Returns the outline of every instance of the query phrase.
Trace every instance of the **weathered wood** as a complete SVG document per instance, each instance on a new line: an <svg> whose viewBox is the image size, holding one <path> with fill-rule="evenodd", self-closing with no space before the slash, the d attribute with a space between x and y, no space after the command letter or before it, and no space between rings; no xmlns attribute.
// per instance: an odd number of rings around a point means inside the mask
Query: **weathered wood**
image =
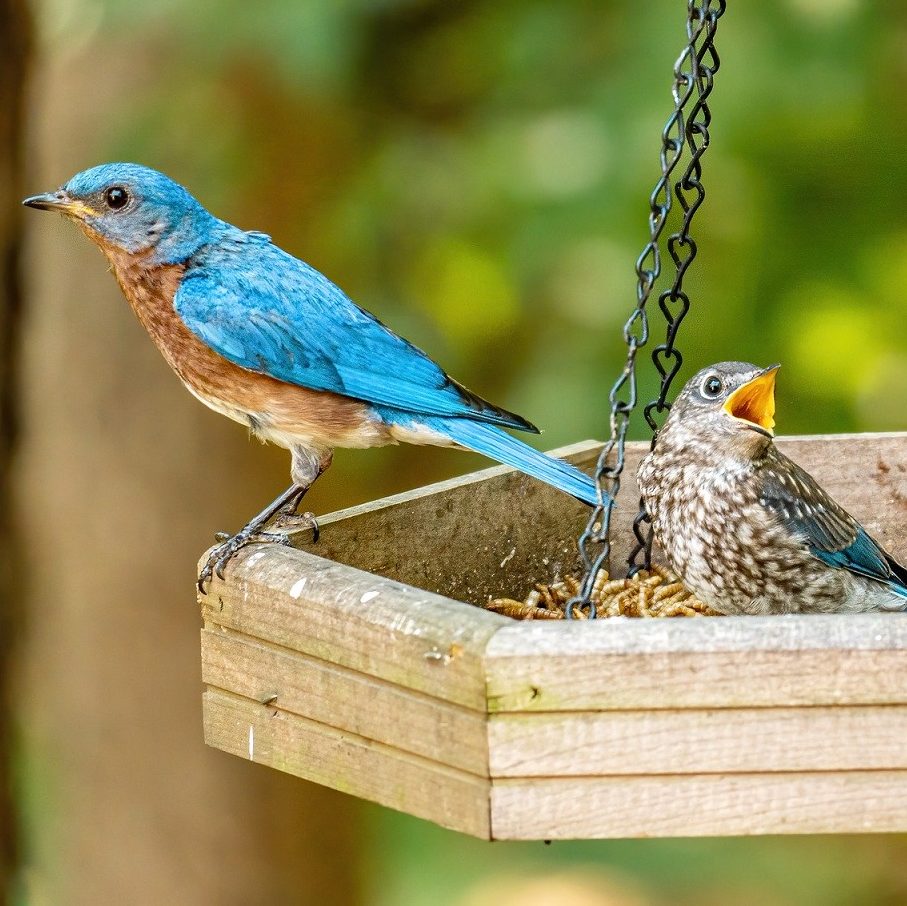
<svg viewBox="0 0 907 906"><path fill-rule="evenodd" d="M224 627L477 710L485 707L485 681L480 667L486 642L498 627L509 622L504 617L319 558L307 553L274 545L248 548L231 561L227 582L214 579L208 595L200 598L205 622Z"/></svg>
<svg viewBox="0 0 907 906"><path fill-rule="evenodd" d="M316 545L306 533L297 536L300 547L323 557L460 600L481 604L490 596L522 596L534 582L544 582L577 568L575 540L586 520L588 508L556 490L504 467L496 467L331 514L320 520L323 530ZM874 433L870 434L778 437L777 446L815 476L820 483L895 555L907 558L907 433ZM639 497L636 470L649 449L647 441L627 444L620 503L613 515L613 562L616 568L625 562L633 542L631 531ZM590 472L602 445L586 441L551 452Z"/></svg>
<svg viewBox="0 0 907 906"><path fill-rule="evenodd" d="M309 551L267 546L243 551L202 601L206 739L217 747L444 824L479 836L512 839L907 830L907 618L901 614L519 623L431 592L435 588L476 601L489 594L517 594L569 565L573 539L583 520L573 500L500 468L325 517L322 541ZM848 438L794 438L778 441L897 555L907 555L907 435L873 435ZM616 557L626 556L637 491L632 473L648 445L630 445L621 507L615 512ZM580 444L574 455L589 465L598 449ZM387 578L387 574L423 585L418 589Z"/></svg>
<svg viewBox="0 0 907 906"><path fill-rule="evenodd" d="M883 613L854 615L801 615L777 617L735 617L637 621L615 620L592 623L512 623L495 634L485 650L490 711L540 711L852 704L907 704L907 616Z"/></svg>
<svg viewBox="0 0 907 906"><path fill-rule="evenodd" d="M490 772L494 778L664 774L831 771L879 769L907 769L907 706L886 706L586 712L492 715L489 724Z"/></svg>
<svg viewBox="0 0 907 906"><path fill-rule="evenodd" d="M266 705L216 690L207 690L204 696L205 742L238 756L435 822L445 827L482 837L489 836L489 781L464 772Z"/></svg>
<svg viewBox="0 0 907 906"><path fill-rule="evenodd" d="M672 775L616 777L495 780L491 789L493 839L573 839L735 835L903 832L907 827L907 771L856 771L764 774Z"/></svg>
<svg viewBox="0 0 907 906"><path fill-rule="evenodd" d="M294 543L316 555L459 600L479 604L502 593L524 593L534 581L547 581L578 568L575 540L588 517L588 508L568 495L504 466L494 467L341 511L319 519L321 530L317 544L312 544L309 532L298 535ZM602 445L590 440L551 452L590 472Z"/></svg>
<svg viewBox="0 0 907 906"><path fill-rule="evenodd" d="M252 700L271 704L275 707L427 758L437 758L440 751L448 765L482 776L488 776L488 747L485 712L470 710L274 645L218 628L202 630L202 680L210 687L226 690Z"/></svg>

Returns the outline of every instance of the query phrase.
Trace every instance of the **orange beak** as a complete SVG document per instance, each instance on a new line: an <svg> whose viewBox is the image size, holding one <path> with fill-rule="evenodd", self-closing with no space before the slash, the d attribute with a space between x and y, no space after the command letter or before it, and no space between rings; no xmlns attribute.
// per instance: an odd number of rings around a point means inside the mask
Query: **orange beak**
<svg viewBox="0 0 907 906"><path fill-rule="evenodd" d="M737 389L729 396L723 407L724 411L732 417L741 421L769 436L773 436L775 407L774 391L777 372L781 365L775 365L766 369L754 378Z"/></svg>

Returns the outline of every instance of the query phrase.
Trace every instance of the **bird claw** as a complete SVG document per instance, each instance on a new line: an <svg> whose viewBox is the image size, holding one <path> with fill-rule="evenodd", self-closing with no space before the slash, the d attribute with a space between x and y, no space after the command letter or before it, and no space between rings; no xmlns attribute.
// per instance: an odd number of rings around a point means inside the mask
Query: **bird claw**
<svg viewBox="0 0 907 906"><path fill-rule="evenodd" d="M313 542L317 542L320 534L320 529L318 521L316 517L312 512L307 511L303 513L282 513L274 520L273 525L275 527L288 530L290 533L307 529L311 529Z"/></svg>
<svg viewBox="0 0 907 906"><path fill-rule="evenodd" d="M216 575L221 580L225 579L224 571L226 566L239 550L251 543L274 543L289 547L290 541L287 535L282 533L262 532L247 532L241 531L232 536L220 531L215 537L222 542L213 548L204 566L200 572L197 582L198 591L203 595L207 595L212 577Z"/></svg>

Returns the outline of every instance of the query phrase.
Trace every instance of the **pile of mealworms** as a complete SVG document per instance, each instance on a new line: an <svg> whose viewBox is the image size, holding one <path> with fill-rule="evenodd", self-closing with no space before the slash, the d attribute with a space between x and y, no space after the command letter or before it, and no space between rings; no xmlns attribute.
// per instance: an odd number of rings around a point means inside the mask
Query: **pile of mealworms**
<svg viewBox="0 0 907 906"><path fill-rule="evenodd" d="M660 567L653 565L650 571L642 570L631 578L611 579L606 570L601 570L596 578L590 598L595 605L597 617L684 617L720 615L698 599L686 589L677 577ZM489 599L486 609L517 619L564 619L567 602L580 594L580 578L569 576L550 584L536 584L523 601L507 598ZM576 606L573 613L577 619L588 619L588 613Z"/></svg>

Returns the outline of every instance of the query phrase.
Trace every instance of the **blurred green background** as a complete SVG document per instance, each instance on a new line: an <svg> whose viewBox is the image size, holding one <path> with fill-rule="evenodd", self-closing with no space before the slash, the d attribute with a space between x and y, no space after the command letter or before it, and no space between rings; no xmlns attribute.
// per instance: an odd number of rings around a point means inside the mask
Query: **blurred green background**
<svg viewBox="0 0 907 906"><path fill-rule="evenodd" d="M545 448L607 433L607 392L625 356L620 330L635 299L634 262L647 237L647 199L658 174L659 135L670 108L671 67L684 41L684 2L329 0L157 0L32 0L36 37L28 91L27 190L50 190L87 165L131 159L163 169L225 220L269 232L280 245L316 266L476 391L542 425ZM186 395L142 333L95 250L68 224L35 215L28 218L21 432L17 468L28 622L19 660L17 784L25 830L17 903L308 903L373 906L580 906L730 903L787 906L907 903L907 839L892 837L483 844L203 748L193 567L215 529L236 528L286 482L287 456L261 447ZM907 6L851 0L731 1L717 38L722 64L712 101L714 141L703 163L708 197L693 227L701 251L687 279L694 306L680 336L685 376L715 360L783 361L777 421L781 433L907 429L907 93ZM448 450L342 452L308 501L320 513L478 467L480 459ZM642 396L656 387L645 357Z"/></svg>

